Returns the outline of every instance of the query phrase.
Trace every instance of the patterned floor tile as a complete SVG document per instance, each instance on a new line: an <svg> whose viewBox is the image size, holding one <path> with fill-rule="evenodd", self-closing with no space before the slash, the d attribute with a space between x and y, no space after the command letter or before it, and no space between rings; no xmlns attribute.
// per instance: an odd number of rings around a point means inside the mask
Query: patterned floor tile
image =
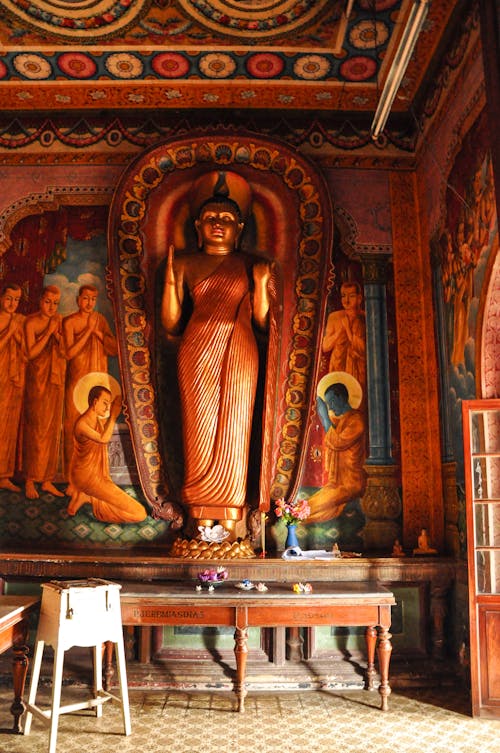
<svg viewBox="0 0 500 753"><path fill-rule="evenodd" d="M500 753L500 721L473 719L469 714L467 698L455 690L436 690L393 692L387 713L380 712L378 693L352 690L342 691L266 694L251 693L246 700L245 714L238 714L233 694L131 691L132 736L124 738L119 706L107 703L99 720L87 711L61 717L58 738L58 753L209 753L333 753L387 753L390 749L402 753ZM48 729L38 720L34 718L30 736L15 736L4 731L11 725L9 710L12 699L10 689L0 688L0 753L47 753ZM85 689L63 688L64 703L85 696ZM42 688L37 702L44 707L49 697L47 688Z"/></svg>

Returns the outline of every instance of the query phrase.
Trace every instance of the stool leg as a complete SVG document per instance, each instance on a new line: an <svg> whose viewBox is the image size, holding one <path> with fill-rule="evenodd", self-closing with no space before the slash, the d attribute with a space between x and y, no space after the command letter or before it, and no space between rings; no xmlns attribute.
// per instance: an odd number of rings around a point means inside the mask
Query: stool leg
<svg viewBox="0 0 500 753"><path fill-rule="evenodd" d="M102 659L103 645L100 644L93 647L94 680L94 698L97 699L102 696L101 692L103 687L102 680ZM96 707L96 717L101 718L103 713L102 703L99 703Z"/></svg>
<svg viewBox="0 0 500 753"><path fill-rule="evenodd" d="M123 638L120 637L115 646L118 675L121 699L123 723L124 725L125 735L131 735L131 726L129 700L128 691L126 667Z"/></svg>
<svg viewBox="0 0 500 753"><path fill-rule="evenodd" d="M57 734L60 713L61 699L61 691L63 675L64 650L57 645L55 649L53 673L52 699L50 721L49 744L48 753L56 753Z"/></svg>
<svg viewBox="0 0 500 753"><path fill-rule="evenodd" d="M42 639L36 642L34 657L32 664L32 671L30 683L29 695L27 705L35 705L38 684L44 648L45 643ZM28 735L30 732L33 714L28 710L25 717L23 731L23 735Z"/></svg>

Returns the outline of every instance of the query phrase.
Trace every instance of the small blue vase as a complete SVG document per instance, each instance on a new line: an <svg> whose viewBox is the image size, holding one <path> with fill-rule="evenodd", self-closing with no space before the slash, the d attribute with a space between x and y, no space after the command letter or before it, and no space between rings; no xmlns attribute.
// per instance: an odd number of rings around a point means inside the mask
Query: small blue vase
<svg viewBox="0 0 500 753"><path fill-rule="evenodd" d="M285 543L285 549L292 547L298 547L299 545L297 534L297 524L287 524L287 535Z"/></svg>

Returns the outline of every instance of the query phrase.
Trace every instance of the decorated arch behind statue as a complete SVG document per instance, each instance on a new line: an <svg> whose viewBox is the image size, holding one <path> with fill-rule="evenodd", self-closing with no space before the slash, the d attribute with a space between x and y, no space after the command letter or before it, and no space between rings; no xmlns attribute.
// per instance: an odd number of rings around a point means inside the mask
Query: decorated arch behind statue
<svg viewBox="0 0 500 753"><path fill-rule="evenodd" d="M183 525L179 491L183 465L178 396L175 383L173 344L165 341L158 323L158 307L168 246L183 251L195 243L194 227L189 212L189 191L195 180L207 171L228 170L238 173L249 183L253 196L252 209L241 240L241 248L271 260L276 268L275 297L271 328L274 346L266 365L268 375L264 389L265 418L262 426L258 473L262 484L255 503L261 512L268 510L271 500L292 495L300 472L317 380L317 356L325 311L326 291L331 267L332 213L327 186L318 170L307 160L285 143L246 134L230 134L225 131L192 135L167 141L149 149L128 167L116 189L109 214L109 291L114 304L121 373L126 408L141 485L154 516L172 521L174 528Z"/></svg>

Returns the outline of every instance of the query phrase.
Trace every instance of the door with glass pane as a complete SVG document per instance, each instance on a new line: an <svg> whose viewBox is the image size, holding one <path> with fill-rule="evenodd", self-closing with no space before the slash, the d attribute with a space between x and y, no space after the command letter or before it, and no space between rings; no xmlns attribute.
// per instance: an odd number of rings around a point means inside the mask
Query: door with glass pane
<svg viewBox="0 0 500 753"><path fill-rule="evenodd" d="M470 627L471 685L473 715L500 718L500 400L465 400L462 405L463 412L466 501Z"/></svg>

